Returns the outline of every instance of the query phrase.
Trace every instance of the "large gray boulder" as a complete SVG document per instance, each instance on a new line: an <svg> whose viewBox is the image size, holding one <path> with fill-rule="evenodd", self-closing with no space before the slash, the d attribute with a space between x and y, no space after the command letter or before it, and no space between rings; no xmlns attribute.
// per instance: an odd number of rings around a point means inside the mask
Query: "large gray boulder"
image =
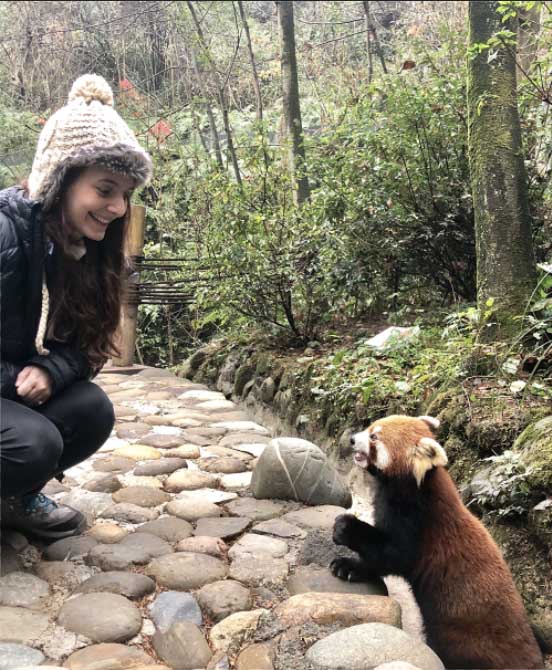
<svg viewBox="0 0 552 670"><path fill-rule="evenodd" d="M276 438L269 443L260 457L253 473L250 487L255 499L290 499L312 505L328 504L344 507L350 507L351 497L346 485L320 448L311 442L297 438Z"/></svg>
<svg viewBox="0 0 552 670"><path fill-rule="evenodd" d="M403 661L409 663L422 670L444 670L443 664L434 652L426 645L396 627L381 623L368 623L350 627L332 634L311 646L306 655L306 660L312 664L313 670L362 670L366 668L374 668L383 663L394 661Z"/></svg>

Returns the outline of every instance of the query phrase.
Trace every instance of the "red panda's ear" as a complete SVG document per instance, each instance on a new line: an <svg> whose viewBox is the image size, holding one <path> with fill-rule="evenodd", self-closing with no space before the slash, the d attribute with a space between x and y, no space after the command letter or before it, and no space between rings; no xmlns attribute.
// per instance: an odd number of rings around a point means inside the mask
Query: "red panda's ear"
<svg viewBox="0 0 552 670"><path fill-rule="evenodd" d="M413 473L419 487L427 471L435 467L447 465L448 459L443 447L434 439L426 437L422 437L414 447L411 453Z"/></svg>
<svg viewBox="0 0 552 670"><path fill-rule="evenodd" d="M432 430L436 430L440 427L440 423L439 419L426 415L421 416L417 417L418 419L424 421Z"/></svg>

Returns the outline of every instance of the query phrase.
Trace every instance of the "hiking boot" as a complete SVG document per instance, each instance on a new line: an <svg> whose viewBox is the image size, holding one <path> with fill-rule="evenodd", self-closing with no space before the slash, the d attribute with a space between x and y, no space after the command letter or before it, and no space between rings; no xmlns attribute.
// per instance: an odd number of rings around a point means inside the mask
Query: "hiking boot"
<svg viewBox="0 0 552 670"><path fill-rule="evenodd" d="M2 499L2 504L0 512L2 528L9 528L46 540L56 540L81 534L87 527L86 517L77 510L65 505L59 505L44 494L40 493L30 493L24 496Z"/></svg>

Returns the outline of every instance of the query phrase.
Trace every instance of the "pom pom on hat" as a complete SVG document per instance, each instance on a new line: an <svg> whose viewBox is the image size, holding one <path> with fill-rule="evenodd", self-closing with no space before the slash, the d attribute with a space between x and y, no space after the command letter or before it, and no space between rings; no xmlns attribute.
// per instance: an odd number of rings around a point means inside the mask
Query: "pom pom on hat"
<svg viewBox="0 0 552 670"><path fill-rule="evenodd" d="M93 74L86 74L79 77L73 84L68 97L68 102L72 102L81 99L88 104L95 100L105 105L113 106L114 101L112 89L103 77Z"/></svg>

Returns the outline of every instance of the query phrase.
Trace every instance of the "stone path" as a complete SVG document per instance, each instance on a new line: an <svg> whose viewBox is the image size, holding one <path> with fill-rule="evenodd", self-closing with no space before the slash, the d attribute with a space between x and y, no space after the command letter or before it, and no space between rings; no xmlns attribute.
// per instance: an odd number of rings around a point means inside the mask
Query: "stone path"
<svg viewBox="0 0 552 670"><path fill-rule="evenodd" d="M163 371L148 368L136 374L102 373L96 380L114 401L117 422L112 436L92 459L66 472L64 483L50 482L44 492L86 514L91 527L85 535L42 546L13 531L2 534L0 593L0 670L58 666L75 670L165 670L291 670L372 667L390 660L404 661L427 670L443 668L436 656L423 644L416 612L404 600L403 611L386 593L384 584L348 584L334 578L326 567L333 548L330 537L334 519L345 508L326 504L309 507L293 501L253 498L249 489L254 468L272 438L267 429L254 422L223 395ZM391 593L401 599L401 584L388 583Z"/></svg>

